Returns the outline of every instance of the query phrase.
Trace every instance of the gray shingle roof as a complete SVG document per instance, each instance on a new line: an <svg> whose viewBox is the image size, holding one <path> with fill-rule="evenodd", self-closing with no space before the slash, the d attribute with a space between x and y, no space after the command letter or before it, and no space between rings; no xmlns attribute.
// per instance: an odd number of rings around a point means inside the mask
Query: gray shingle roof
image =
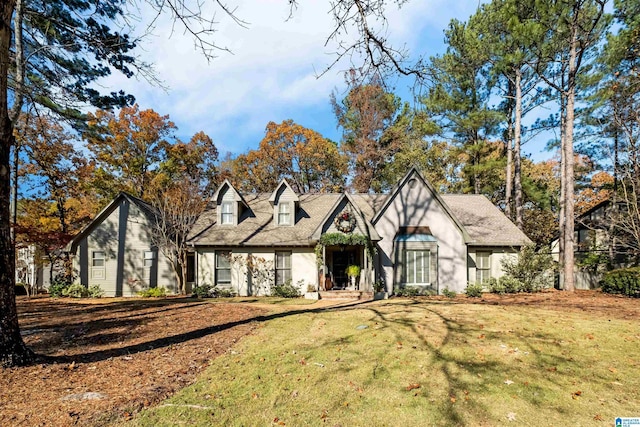
<svg viewBox="0 0 640 427"><path fill-rule="evenodd" d="M251 210L243 213L238 226L221 226L216 223L216 213L214 205L200 218L191 235L191 242L198 246L273 246L278 247L311 246L315 244L311 236L341 197L341 193L309 194L300 195L299 209L294 226L278 226L273 220L273 207L269 201L270 193L246 195L245 200ZM483 195L463 195L441 194L442 198L472 239L470 244L492 246L520 246L531 242L505 215ZM372 219L377 211L382 207L388 195L384 194L355 194L350 196L368 220Z"/></svg>
<svg viewBox="0 0 640 427"><path fill-rule="evenodd" d="M482 195L441 194L442 198L465 228L473 241L469 242L475 245L500 246L519 246L533 243L530 239L509 220L489 199Z"/></svg>
<svg viewBox="0 0 640 427"><path fill-rule="evenodd" d="M199 246L278 246L282 247L299 246L310 246L315 243L309 239L328 212L342 195L338 194L310 194L300 195L299 207L294 226L278 226L273 219L274 208L269 201L270 194L245 195L245 200L251 209L243 213L237 226L221 226L216 224L216 218L215 208L209 209L196 225L191 238L192 243Z"/></svg>

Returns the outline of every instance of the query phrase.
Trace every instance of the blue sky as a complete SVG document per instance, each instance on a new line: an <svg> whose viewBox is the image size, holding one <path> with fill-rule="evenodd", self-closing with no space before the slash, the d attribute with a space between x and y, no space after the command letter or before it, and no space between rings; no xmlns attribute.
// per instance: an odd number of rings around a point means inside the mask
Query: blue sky
<svg viewBox="0 0 640 427"><path fill-rule="evenodd" d="M343 72L350 67L348 62L340 63L319 79L315 76L331 62L335 44L324 45L332 27L328 1L302 0L290 20L287 0L230 1L231 8L238 6L235 14L248 23L248 28L241 28L218 11L219 24L215 42L229 48L232 53L220 52L217 58L209 62L194 48L193 41L178 29L172 32L168 19L158 21L153 33L145 38L140 47L140 59L154 64L157 76L169 90L164 90L143 80L113 76L103 83L106 90L123 89L134 95L142 109L151 108L161 114L168 114L178 127L178 136L184 140L201 130L212 137L221 154L228 152L238 154L257 147L264 134L266 123L291 119L336 141L341 138L329 100L332 90L342 95L345 89ZM399 8L391 3L387 14L389 22L387 37L397 46L404 46L415 55L431 56L444 51L444 30L452 18L465 20L476 10L479 2L466 0L414 0ZM528 151L534 158L549 157L549 153L540 153L542 144L532 144ZM407 95L409 82L398 81L397 93Z"/></svg>

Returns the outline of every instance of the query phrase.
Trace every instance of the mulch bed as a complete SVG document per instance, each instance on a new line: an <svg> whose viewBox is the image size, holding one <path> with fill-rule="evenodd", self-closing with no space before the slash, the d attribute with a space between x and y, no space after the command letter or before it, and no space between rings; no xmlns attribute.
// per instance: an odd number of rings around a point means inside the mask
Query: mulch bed
<svg viewBox="0 0 640 427"><path fill-rule="evenodd" d="M45 358L29 367L0 370L0 426L118 425L141 409L154 404L194 381L200 372L209 365L210 360L227 351L240 339L254 330L260 322L269 318L268 311L306 310L328 305L322 302L306 307L280 306L267 309L257 304L217 304L185 298L102 300L55 300L47 298L28 299L19 296L18 305L23 336L28 346ZM468 298L460 294L452 301L443 296L417 299L539 308L562 311L577 311L598 317L640 320L640 300L608 295L597 291L577 291L573 293L552 290L536 294L498 295L486 294L481 298ZM99 399L76 400L83 393L100 393Z"/></svg>
<svg viewBox="0 0 640 427"><path fill-rule="evenodd" d="M131 299L119 301L96 300L80 301L37 298L30 300L19 296L18 303L22 331L26 344L40 356L38 363L28 367L0 370L0 426L117 425L142 408L154 404L194 381L198 374L218 355L225 352L241 338L252 331L258 325L252 319L265 313L265 309L245 304L213 304L188 298L146 299Z"/></svg>

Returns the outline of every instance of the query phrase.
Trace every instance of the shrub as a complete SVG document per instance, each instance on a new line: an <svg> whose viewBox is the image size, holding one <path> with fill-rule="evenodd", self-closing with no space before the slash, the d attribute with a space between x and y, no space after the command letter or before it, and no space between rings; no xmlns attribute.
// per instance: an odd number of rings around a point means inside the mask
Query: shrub
<svg viewBox="0 0 640 427"><path fill-rule="evenodd" d="M640 267L632 267L634 268L629 268L613 270L606 273L600 283L603 292L614 294L627 295L625 296L640 298Z"/></svg>
<svg viewBox="0 0 640 427"><path fill-rule="evenodd" d="M504 294L506 293L506 289L502 281L495 278L491 278L485 282L485 286L489 292L499 294Z"/></svg>
<svg viewBox="0 0 640 427"><path fill-rule="evenodd" d="M471 283L469 284L468 284L465 290L465 293L468 297L475 298L481 297L483 289L483 287L481 284Z"/></svg>
<svg viewBox="0 0 640 427"><path fill-rule="evenodd" d="M49 295L52 297L60 297L64 296L65 289L71 285L71 281L69 277L63 274L59 274L54 277L52 282L49 287Z"/></svg>
<svg viewBox="0 0 640 427"><path fill-rule="evenodd" d="M502 259L502 268L506 275L516 279L520 284L520 291L529 292L537 292L549 288L553 285L553 275L550 274L553 268L553 259L549 253L540 251L536 251L534 246L524 246L516 258L506 257ZM514 283L509 284L514 285Z"/></svg>
<svg viewBox="0 0 640 427"><path fill-rule="evenodd" d="M208 284L204 284L202 285L196 286L193 291L193 296L199 298L212 298L215 294L215 288Z"/></svg>
<svg viewBox="0 0 640 427"><path fill-rule="evenodd" d="M76 283L67 287L62 291L62 295L74 298L84 298L88 297L89 293L88 289L84 285Z"/></svg>
<svg viewBox="0 0 640 427"><path fill-rule="evenodd" d="M272 288L272 292L273 296L276 296L284 298L296 298L301 296L299 289L292 284L291 280L287 280L286 282L280 285L276 285Z"/></svg>
<svg viewBox="0 0 640 427"><path fill-rule="evenodd" d="M442 292L443 295L449 298L455 298L457 294L455 291L450 290L447 288L445 288Z"/></svg>
<svg viewBox="0 0 640 427"><path fill-rule="evenodd" d="M88 293L89 297L94 298L100 298L105 295L104 294L104 290L101 289L99 285L93 285L88 288Z"/></svg>
<svg viewBox="0 0 640 427"><path fill-rule="evenodd" d="M162 287L159 288L157 287L139 291L138 294L142 297L162 297L166 296L166 289Z"/></svg>
<svg viewBox="0 0 640 427"><path fill-rule="evenodd" d="M405 297L415 297L420 295L420 289L416 287L410 286L406 286L408 287L398 288L396 291L396 296Z"/></svg>
<svg viewBox="0 0 640 427"><path fill-rule="evenodd" d="M506 275L498 279L494 278L491 278L484 284L488 291L494 293L500 294L511 293L515 293L522 292L524 287L522 283L517 279L513 277Z"/></svg>
<svg viewBox="0 0 640 427"><path fill-rule="evenodd" d="M213 297L218 298L227 298L234 297L236 296L235 292L232 291L228 289L221 289L213 288L212 291Z"/></svg>
<svg viewBox="0 0 640 427"><path fill-rule="evenodd" d="M522 282L515 278L509 275L505 275L499 279L500 283L504 288L506 293L516 293L524 291L524 286Z"/></svg>

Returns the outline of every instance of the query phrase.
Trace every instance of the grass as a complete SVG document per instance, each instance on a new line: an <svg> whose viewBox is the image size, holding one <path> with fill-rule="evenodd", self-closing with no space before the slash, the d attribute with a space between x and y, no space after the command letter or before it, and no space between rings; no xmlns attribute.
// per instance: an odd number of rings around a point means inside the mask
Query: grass
<svg viewBox="0 0 640 427"><path fill-rule="evenodd" d="M156 407L143 411L132 421L136 426L213 425L238 426L301 425L383 426L464 425L476 426L510 425L611 425L616 416L640 416L640 337L637 322L529 307L478 305L437 301L391 300L358 305L353 308L286 315L261 324L256 334L243 340L234 351L213 360L211 366L197 382Z"/></svg>

